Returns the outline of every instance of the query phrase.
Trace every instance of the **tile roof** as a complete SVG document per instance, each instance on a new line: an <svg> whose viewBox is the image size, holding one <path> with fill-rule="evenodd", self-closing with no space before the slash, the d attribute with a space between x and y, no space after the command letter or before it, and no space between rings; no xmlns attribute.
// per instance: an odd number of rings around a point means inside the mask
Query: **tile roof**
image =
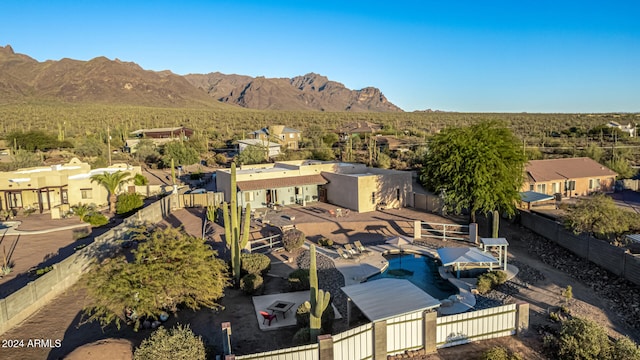
<svg viewBox="0 0 640 360"><path fill-rule="evenodd" d="M548 160L531 160L526 166L526 172L531 181L538 182L581 178L594 177L600 177L607 176L614 177L618 174L588 157L579 157L577 158L547 159Z"/></svg>
<svg viewBox="0 0 640 360"><path fill-rule="evenodd" d="M318 174L309 175L268 179L241 181L236 182L239 190L244 191L278 188L307 185L312 185L325 184L328 182L325 178Z"/></svg>

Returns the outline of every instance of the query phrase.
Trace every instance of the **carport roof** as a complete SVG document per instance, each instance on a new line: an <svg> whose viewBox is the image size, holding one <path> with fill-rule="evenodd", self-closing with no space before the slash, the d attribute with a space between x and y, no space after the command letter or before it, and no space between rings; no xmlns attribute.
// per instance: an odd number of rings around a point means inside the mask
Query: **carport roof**
<svg viewBox="0 0 640 360"><path fill-rule="evenodd" d="M236 185L240 191L246 191L266 189L283 188L297 186L326 184L327 180L319 174L315 174L313 175L308 175L289 177L284 177L268 179L263 179L243 181L238 181Z"/></svg>
<svg viewBox="0 0 640 360"><path fill-rule="evenodd" d="M346 286L341 288L345 294L349 297L368 319L373 322L388 319L400 315L434 308L440 306L440 301L434 298L407 280L403 279L399 279L384 278L358 284Z"/></svg>

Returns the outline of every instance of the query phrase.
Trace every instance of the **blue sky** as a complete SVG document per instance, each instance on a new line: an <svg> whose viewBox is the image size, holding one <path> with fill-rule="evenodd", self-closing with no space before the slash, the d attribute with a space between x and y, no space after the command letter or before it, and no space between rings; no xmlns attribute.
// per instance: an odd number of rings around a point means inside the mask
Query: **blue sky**
<svg viewBox="0 0 640 360"><path fill-rule="evenodd" d="M265 1L64 1L2 0L0 4L0 45L11 45L16 52L28 55L40 61L67 58L87 60L100 56L134 62L148 70L170 70L178 74L219 72L268 77L292 77L314 71L355 90L371 85L380 88L388 100L407 111L430 109L472 112L640 112L640 1L463 1Z"/></svg>

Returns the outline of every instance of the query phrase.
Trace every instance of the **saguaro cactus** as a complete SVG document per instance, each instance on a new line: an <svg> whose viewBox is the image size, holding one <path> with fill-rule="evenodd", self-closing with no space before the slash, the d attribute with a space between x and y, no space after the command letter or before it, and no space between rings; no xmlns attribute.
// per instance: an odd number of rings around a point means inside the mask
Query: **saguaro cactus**
<svg viewBox="0 0 640 360"><path fill-rule="evenodd" d="M499 234L499 218L500 216L498 211L496 210L494 210L492 214L492 222L493 220L492 227L492 238L498 238Z"/></svg>
<svg viewBox="0 0 640 360"><path fill-rule="evenodd" d="M316 250L315 245L311 245L310 250L310 267L309 271L310 293L310 301L304 303L308 310L309 308L310 318L310 339L312 342L316 341L318 335L320 335L322 315L328 306L330 301L330 293L318 289L318 282L316 260Z"/></svg>
<svg viewBox="0 0 640 360"><path fill-rule="evenodd" d="M241 251L246 245L248 241L250 222L250 206L248 203L245 209L245 215L241 230L239 220L242 216L242 207L237 205L236 169L235 163L231 164L231 195L230 204L222 203L224 225L225 229L225 239L231 252L232 276L236 285L239 284L241 265Z"/></svg>

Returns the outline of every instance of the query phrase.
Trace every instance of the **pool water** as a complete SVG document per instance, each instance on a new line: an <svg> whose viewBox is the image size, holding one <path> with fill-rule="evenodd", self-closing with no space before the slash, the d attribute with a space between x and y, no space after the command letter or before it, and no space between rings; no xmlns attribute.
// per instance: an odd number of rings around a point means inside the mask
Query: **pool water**
<svg viewBox="0 0 640 360"><path fill-rule="evenodd" d="M452 295L457 294L458 290L446 280L441 278L438 272L438 265L437 260L430 257L416 254L408 254L392 254L383 256L388 260L389 264L388 268L383 272L368 278L368 281L384 278L389 278L406 279L435 298L439 300L445 299Z"/></svg>

